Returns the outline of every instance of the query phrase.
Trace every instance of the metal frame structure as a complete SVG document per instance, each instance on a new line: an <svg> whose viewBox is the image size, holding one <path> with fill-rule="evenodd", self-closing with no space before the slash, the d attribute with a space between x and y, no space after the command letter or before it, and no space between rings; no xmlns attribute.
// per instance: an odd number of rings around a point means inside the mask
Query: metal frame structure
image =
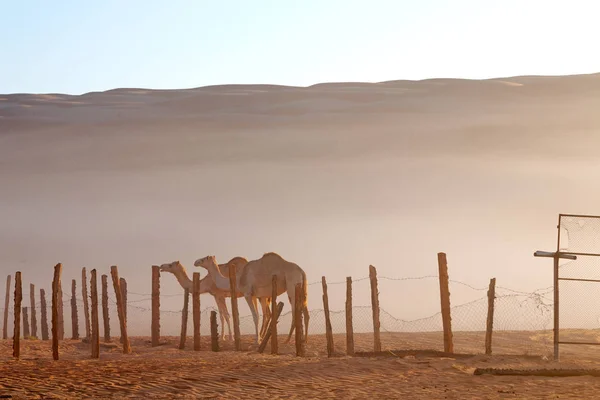
<svg viewBox="0 0 600 400"><path fill-rule="evenodd" d="M553 274L554 278L554 360L559 361L559 344L580 345L600 345L600 342L572 342L560 341L559 332L559 307L560 303L559 288L559 284L561 280L568 281L595 282L600 283L600 280L595 279L571 278L561 278L559 274L559 259L565 259L576 260L578 256L593 256L600 257L600 253L566 252L560 252L561 229L562 217L582 218L595 219L600 219L600 216L575 214L559 214L557 229L558 229L556 252L535 251L534 257L544 257L553 258L554 262Z"/></svg>

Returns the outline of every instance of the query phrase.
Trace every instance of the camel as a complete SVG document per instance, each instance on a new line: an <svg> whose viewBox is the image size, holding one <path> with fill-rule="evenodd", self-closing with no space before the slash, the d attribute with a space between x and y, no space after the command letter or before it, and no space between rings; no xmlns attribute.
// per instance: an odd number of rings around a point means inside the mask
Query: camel
<svg viewBox="0 0 600 400"><path fill-rule="evenodd" d="M305 321L305 343L307 342L309 317L307 306L307 287L306 274L297 264L284 260L280 255L271 252L265 254L259 259L248 262L244 268L241 275L237 279L237 290L242 292L252 312L256 333L256 345L259 341L258 320L258 312L252 301L252 297L264 297L272 295L272 276L277 274L277 295L287 292L292 311L292 323L286 343L289 343L295 327L294 321L295 317L295 285L301 282L304 292L303 314ZM207 256L196 261L194 266L205 268L213 279L218 289L225 290L230 290L229 279L224 276L214 256Z"/></svg>
<svg viewBox="0 0 600 400"><path fill-rule="evenodd" d="M226 303L225 298L230 296L230 291L226 291L218 289L211 277L207 276L200 280L200 294L209 293L214 297L219 312L221 323L221 340L225 340L225 320L227 323L229 340L232 340L232 334L229 314ZM159 267L161 272L169 272L175 275L176 278L183 289L187 289L191 294L193 290L193 282L187 274L185 267L179 261L175 261L167 264L163 264ZM236 257L221 267L228 272L230 264L240 270L248 261L242 257ZM264 319L270 319L270 299L259 299L262 308L263 316L263 325L269 322ZM243 296L239 291L237 297Z"/></svg>

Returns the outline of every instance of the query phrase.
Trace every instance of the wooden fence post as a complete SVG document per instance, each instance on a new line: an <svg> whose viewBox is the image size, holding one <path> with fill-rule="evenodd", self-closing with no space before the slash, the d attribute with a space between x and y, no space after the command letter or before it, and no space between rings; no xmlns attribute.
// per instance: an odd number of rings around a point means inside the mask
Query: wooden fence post
<svg viewBox="0 0 600 400"><path fill-rule="evenodd" d="M303 309L303 291L302 284L298 283L295 287L295 299L294 303L295 311L294 319L295 329L296 356L305 356L305 349L303 337L302 315Z"/></svg>
<svg viewBox="0 0 600 400"><path fill-rule="evenodd" d="M325 276L322 276L323 300L325 319L326 332L327 348L328 357L331 357L334 353L334 345L332 329L328 299L327 285Z"/></svg>
<svg viewBox="0 0 600 400"><path fill-rule="evenodd" d="M76 287L76 280L74 279L72 280L71 297L71 308L72 330L72 339L75 340L79 339L78 313L77 310Z"/></svg>
<svg viewBox="0 0 600 400"><path fill-rule="evenodd" d="M28 340L31 336L30 331L30 327L28 313L28 308L26 307L22 307L23 319L22 317L23 325L23 338Z"/></svg>
<svg viewBox="0 0 600 400"><path fill-rule="evenodd" d="M35 286L34 284L30 284L30 298L31 320L31 337L37 338L37 318L36 314L35 297Z"/></svg>
<svg viewBox="0 0 600 400"><path fill-rule="evenodd" d="M101 297L103 320L104 342L107 343L111 342L110 327L110 323L108 301L108 277L105 273L101 277Z"/></svg>
<svg viewBox="0 0 600 400"><path fill-rule="evenodd" d="M62 280L59 280L58 284L57 293L57 300L58 322L58 340L64 340L64 309L62 284ZM62 265L61 268L62 271Z"/></svg>
<svg viewBox="0 0 600 400"><path fill-rule="evenodd" d="M152 267L152 321L151 325L152 347L158 346L160 337L160 267L154 264Z"/></svg>
<svg viewBox="0 0 600 400"><path fill-rule="evenodd" d="M229 273L231 296L231 304L233 320L234 328L234 346L236 351L240 351L241 349L240 327L239 324L239 314L237 298L237 286L236 269L234 265L230 265L229 269Z"/></svg>
<svg viewBox="0 0 600 400"><path fill-rule="evenodd" d="M271 339L271 344L274 337L272 332L273 332L272 326L278 324L278 319L284 306L283 302L279 302L276 309L272 313L271 318L269 321L268 328L263 338L262 339L258 349L258 353L263 353L267 343L269 342L269 339ZM277 354L277 352L273 353L271 354ZM275 305L275 302L271 303Z"/></svg>
<svg viewBox="0 0 600 400"><path fill-rule="evenodd" d="M3 321L3 333L2 338L6 340L7 338L8 340L8 314L10 299L11 278L11 274L7 276L6 286L5 303Z"/></svg>
<svg viewBox="0 0 600 400"><path fill-rule="evenodd" d="M47 305L46 301L45 290L44 289L40 289L41 309L41 328L42 340L49 340L49 334L47 314Z"/></svg>
<svg viewBox="0 0 600 400"><path fill-rule="evenodd" d="M448 353L453 353L453 338L451 326L450 292L449 291L449 280L447 262L446 254L441 251L438 255L439 279L440 289L441 311L443 324L444 340L444 351Z"/></svg>
<svg viewBox="0 0 600 400"><path fill-rule="evenodd" d="M90 315L88 297L87 284L88 286L87 279L86 269L84 266L82 269L82 292L84 312L85 330L86 338L90 339Z"/></svg>
<svg viewBox="0 0 600 400"><path fill-rule="evenodd" d="M97 273L96 269L92 269L91 272L90 288L91 300L91 357L96 359L99 358L100 351L99 330L99 317L98 298L97 277Z"/></svg>
<svg viewBox="0 0 600 400"><path fill-rule="evenodd" d="M492 338L493 328L494 312L495 290L496 278L492 278L489 285L489 289L487 293L488 297L488 303L487 324L486 329L485 348L485 352L488 356L492 354Z"/></svg>
<svg viewBox="0 0 600 400"><path fill-rule="evenodd" d="M54 274L52 286L52 341L53 359L58 361L59 357L59 289L60 285L62 268L62 264L58 263L54 268Z"/></svg>
<svg viewBox="0 0 600 400"><path fill-rule="evenodd" d="M354 349L353 326L353 320L352 289L352 278L347 276L346 281L347 284L346 289L346 301L345 306L346 328L346 351L347 355L352 356L354 355Z"/></svg>
<svg viewBox="0 0 600 400"><path fill-rule="evenodd" d="M117 266L111 266L111 273L117 304L118 317L119 319L121 336L123 341L123 354L127 354L131 353L131 348L130 343L127 332L127 325L124 313L124 308L122 294L120 286L120 281Z"/></svg>
<svg viewBox="0 0 600 400"><path fill-rule="evenodd" d="M374 352L381 352L380 324L380 311L378 294L378 288L377 275L376 268L370 264L369 269L369 274L371 289L372 317L373 316L374 343Z"/></svg>
<svg viewBox="0 0 600 400"><path fill-rule="evenodd" d="M187 330L189 311L189 289L184 289L184 303L182 313L182 322L180 340L179 349L185 349L185 344L187 336Z"/></svg>
<svg viewBox="0 0 600 400"><path fill-rule="evenodd" d="M120 278L120 282L122 295L123 301L123 311L125 320L127 321L128 308L127 293L127 282L124 278Z"/></svg>
<svg viewBox="0 0 600 400"><path fill-rule="evenodd" d="M13 357L20 359L20 339L21 331L20 333L21 323L21 313L22 291L22 282L21 273L19 270L15 275L14 307L14 325L13 348Z"/></svg>
<svg viewBox="0 0 600 400"><path fill-rule="evenodd" d="M276 320L270 324L271 330L270 328L271 334L271 354L278 355L278 340L277 321L277 317L276 313L277 309L277 275L272 275L272 285L271 308L272 306L271 315L271 321Z"/></svg>
<svg viewBox="0 0 600 400"><path fill-rule="evenodd" d="M123 305L123 313L126 324L127 322L127 283L125 279L121 277L122 278L119 278L121 294ZM120 339L120 343L123 343L123 336L121 336Z"/></svg>
<svg viewBox="0 0 600 400"><path fill-rule="evenodd" d="M201 346L200 327L200 272L193 272L193 292L192 296L193 302L193 313L194 335L194 351L199 351Z"/></svg>
<svg viewBox="0 0 600 400"><path fill-rule="evenodd" d="M211 347L213 352L218 352L219 350L218 332L217 319L217 312L215 311L211 311L210 319L211 337Z"/></svg>

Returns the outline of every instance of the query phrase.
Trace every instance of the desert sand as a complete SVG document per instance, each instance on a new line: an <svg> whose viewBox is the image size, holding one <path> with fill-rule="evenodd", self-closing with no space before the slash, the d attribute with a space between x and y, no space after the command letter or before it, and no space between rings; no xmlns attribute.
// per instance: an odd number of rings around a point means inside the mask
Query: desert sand
<svg viewBox="0 0 600 400"><path fill-rule="evenodd" d="M324 334L310 337L306 358L294 356L294 343L283 345L283 336L279 339L281 355L271 356L269 346L263 355L250 348L251 336L243 337L243 352L232 351L231 343L221 343L222 352L211 352L209 338L203 337L201 351L193 352L190 337L185 350L177 350L178 337L162 337L161 346L152 348L147 337L132 338L132 354L123 355L117 337L109 344L101 344L100 360L90 360L89 345L68 339L60 344L61 359L53 362L49 342L23 341L21 361L12 361L11 341L0 341L0 395L12 395L14 399L129 398L201 398L205 399L272 398L341 398L362 399L372 397L398 399L405 398L418 399L593 398L600 389L600 379L588 376L562 378L473 375L474 368L515 368L522 369L541 368L550 369L593 368L598 360L583 350L566 354L559 364L538 356L525 356L520 345L521 334L505 338L497 352L508 350L521 354L487 356L483 355L434 357L425 353L399 357L391 353L386 357L344 356L344 335L335 335L336 357L326 358ZM405 348L407 338L413 346L428 345L419 335L412 335L401 340L385 334L382 338L387 348ZM355 335L356 347L367 350L372 344L372 336L365 334ZM457 340L466 345L472 338L458 334Z"/></svg>

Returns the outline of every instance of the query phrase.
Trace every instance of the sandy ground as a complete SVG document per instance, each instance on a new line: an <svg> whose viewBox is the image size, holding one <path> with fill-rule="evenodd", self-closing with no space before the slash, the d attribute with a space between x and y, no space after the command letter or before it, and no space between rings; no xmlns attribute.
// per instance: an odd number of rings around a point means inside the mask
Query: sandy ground
<svg viewBox="0 0 600 400"><path fill-rule="evenodd" d="M590 368L594 366L594 358L589 356L586 349L579 349L577 353L566 353L559 364L542 357L521 355L477 355L467 358L415 356L401 357L348 357L343 354L343 334L336 337L337 355L331 359L324 356L325 338L321 335L313 335L307 347L307 358L298 358L293 353L293 341L287 345L283 344L284 336L280 337L282 355L272 356L269 349L262 355L249 348L250 337L243 337L245 351L235 353L228 342L222 343L222 352L209 352L209 338L203 337L202 350L194 353L190 339L184 351L177 349L178 337L163 337L161 346L152 348L147 337L132 337L132 355L123 355L117 338L110 344L101 344L100 360L89 360L89 345L69 339L61 343L59 361L51 360L50 342L23 340L21 361L11 360L12 340L0 341L0 395L10 395L15 399L37 398L52 399L91 398L192 398L215 399L264 398L340 398L363 399L368 397L425 399L594 398L600 389L600 379L591 377L549 378L545 377L477 376L472 374L476 367L521 368ZM368 348L372 342L371 334L359 334L354 339L359 348ZM401 340L392 343L393 336L383 336L387 347L402 346ZM517 339L509 347L518 352L520 343ZM420 335L412 335L418 347Z"/></svg>

